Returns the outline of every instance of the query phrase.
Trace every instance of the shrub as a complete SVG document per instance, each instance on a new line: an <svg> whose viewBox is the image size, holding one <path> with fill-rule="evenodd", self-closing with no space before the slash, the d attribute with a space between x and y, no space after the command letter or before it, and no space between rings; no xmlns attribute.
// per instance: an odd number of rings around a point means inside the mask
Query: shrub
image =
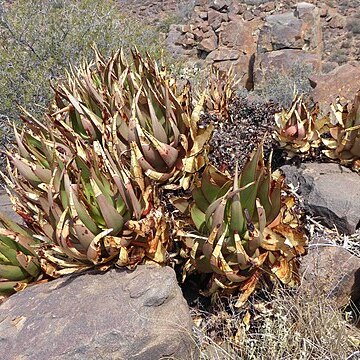
<svg viewBox="0 0 360 360"><path fill-rule="evenodd" d="M25 106L29 111L35 115L43 113L50 96L50 90L49 81L58 78L70 64L76 65L84 58L88 58L92 53L90 45L94 42L105 55L120 47L129 48L136 45L141 51L148 51L159 56L162 46L155 29L142 23L126 14L122 13L113 0L106 1L98 0L79 0L75 1L67 0L30 0L7 3L2 2L0 6L1 17L0 22L0 85L1 89L0 98L0 114L16 120L18 113L17 105Z"/></svg>
<svg viewBox="0 0 360 360"><path fill-rule="evenodd" d="M313 73L311 65L304 64L296 61L288 72L274 71L266 80L265 85L254 92L268 100L271 100L286 108L290 106L293 98L294 90L295 88L300 93L309 93L311 89L309 78Z"/></svg>

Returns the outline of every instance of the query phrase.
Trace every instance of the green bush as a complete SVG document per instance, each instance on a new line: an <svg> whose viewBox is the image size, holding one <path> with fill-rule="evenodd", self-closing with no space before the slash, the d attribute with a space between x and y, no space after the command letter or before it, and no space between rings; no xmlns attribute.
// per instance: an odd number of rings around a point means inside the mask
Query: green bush
<svg viewBox="0 0 360 360"><path fill-rule="evenodd" d="M314 72L311 65L306 64L299 62L295 62L288 71L275 70L270 73L265 80L263 87L255 90L255 94L260 96L267 100L271 100L287 109L292 102L295 89L300 93L308 94L311 90L310 82L309 79Z"/></svg>
<svg viewBox="0 0 360 360"><path fill-rule="evenodd" d="M102 53L106 55L122 46L126 49L136 45L141 52L147 51L157 57L162 49L162 45L155 28L146 25L127 14L121 13L121 9L115 0L18 0L10 2L0 2L0 105L0 114L13 120L17 118L19 113L18 105L24 106L32 113L36 115L43 113L51 95L50 80L55 80L65 73L64 69L69 67L69 64L76 65L83 59L93 55L91 44L96 43Z"/></svg>

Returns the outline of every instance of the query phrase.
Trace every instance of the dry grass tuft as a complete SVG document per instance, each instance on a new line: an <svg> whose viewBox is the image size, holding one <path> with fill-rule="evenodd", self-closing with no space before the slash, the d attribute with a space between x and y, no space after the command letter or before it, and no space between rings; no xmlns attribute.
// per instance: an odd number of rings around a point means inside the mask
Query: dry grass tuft
<svg viewBox="0 0 360 360"><path fill-rule="evenodd" d="M196 332L197 341L201 350L201 359L250 359L262 360L311 359L350 359L358 359L359 352L355 351L360 339L360 332L346 321L343 313L336 308L336 304L313 288L301 287L292 291L279 287L271 293L262 294L261 298L254 298L247 308L237 312L233 306L233 301L226 305L218 300L211 312L194 311L194 320L197 325Z"/></svg>

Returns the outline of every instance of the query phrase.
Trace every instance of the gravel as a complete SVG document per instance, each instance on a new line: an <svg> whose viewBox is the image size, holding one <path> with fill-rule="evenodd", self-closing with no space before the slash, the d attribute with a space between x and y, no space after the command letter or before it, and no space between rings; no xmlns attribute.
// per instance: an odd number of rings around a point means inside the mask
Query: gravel
<svg viewBox="0 0 360 360"><path fill-rule="evenodd" d="M213 137L210 143L210 151L209 158L210 162L223 171L228 170L232 175L237 161L240 169L244 166L253 150L258 146L265 136L264 147L265 158L267 159L272 149L276 147L276 142L271 136L273 131L274 119L274 114L280 110L279 106L271 102L265 103L260 102L259 100L255 101L245 97L236 96L231 100L229 110L230 116L229 120L224 121L218 118L214 115L205 114L202 119L204 124L212 122L215 127ZM273 167L278 167L282 157L280 151L276 151L273 155Z"/></svg>

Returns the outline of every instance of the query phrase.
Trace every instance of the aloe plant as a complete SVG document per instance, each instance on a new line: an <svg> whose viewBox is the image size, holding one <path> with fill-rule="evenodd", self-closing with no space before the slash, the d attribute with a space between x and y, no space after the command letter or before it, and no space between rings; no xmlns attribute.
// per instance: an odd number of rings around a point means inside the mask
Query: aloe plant
<svg viewBox="0 0 360 360"><path fill-rule="evenodd" d="M172 187L189 188L192 176L205 165L207 148L212 131L212 125L204 128L199 127L198 123L204 100L204 95L193 108L188 85L180 95L176 96L176 81L169 76L164 68L159 69L156 63L149 56L145 61L136 50L132 52L133 64L129 66L120 49L107 62L96 49L96 66L86 64L80 69L69 73L66 81L56 91L56 100L51 117L55 123L70 127L82 138L90 142L97 140L103 143L113 158L127 168L136 179L141 187L150 180Z"/></svg>
<svg viewBox="0 0 360 360"><path fill-rule="evenodd" d="M322 138L322 141L325 146L323 153L331 159L340 161L341 164L347 165L358 171L360 168L360 90L356 95L352 103L344 105L341 104L339 100L331 106L331 112L328 120L331 125L329 131L329 136Z"/></svg>
<svg viewBox="0 0 360 360"><path fill-rule="evenodd" d="M300 225L298 217L294 210L295 200L291 195L281 196L284 188L284 176L277 174L272 174L270 165L264 166L262 143L239 175L237 168L233 180L213 168L208 167L192 193L193 201L188 210L196 231L192 230L185 226L178 234L183 238L189 253L189 259L185 267L187 271L196 271L212 274L207 293L210 294L219 290L226 292L241 291L237 306L242 306L256 287L261 278L270 274L274 277L291 286L299 282L297 274L297 257L305 253L306 239Z"/></svg>
<svg viewBox="0 0 360 360"><path fill-rule="evenodd" d="M328 121L327 116L319 117L318 107L310 109L307 105L302 95L295 94L290 109L284 109L279 113L275 114L275 138L279 141L280 147L284 148L289 158L296 156L304 158L315 155L315 150L321 146L322 142L322 135L329 130Z"/></svg>
<svg viewBox="0 0 360 360"><path fill-rule="evenodd" d="M31 232L25 229L8 218L4 214L0 214L0 222L6 227L0 228L0 299L8 296L15 292L23 289L30 283L39 279L41 274L40 264L36 252L36 248L40 243L32 236Z"/></svg>
<svg viewBox="0 0 360 360"><path fill-rule="evenodd" d="M206 91L205 104L205 111L218 117L223 120L228 120L230 116L229 111L230 102L233 95L235 91L236 87L240 81L234 74L232 67L226 72L220 72L220 70L212 67L210 73Z"/></svg>
<svg viewBox="0 0 360 360"><path fill-rule="evenodd" d="M160 263L164 263L168 236L166 230L167 225L154 189L150 185L143 189L139 188L123 165L112 158L107 148L97 140L88 143L70 127L60 126L54 123L43 124L28 116L24 117L25 127L21 133L14 129L18 150L7 154L9 175L4 177L10 190L18 213L22 216L28 228L42 240L42 246L38 254L43 258L42 265L45 272L53 277L95 265L107 263L112 260L123 266L133 266L147 258Z"/></svg>

